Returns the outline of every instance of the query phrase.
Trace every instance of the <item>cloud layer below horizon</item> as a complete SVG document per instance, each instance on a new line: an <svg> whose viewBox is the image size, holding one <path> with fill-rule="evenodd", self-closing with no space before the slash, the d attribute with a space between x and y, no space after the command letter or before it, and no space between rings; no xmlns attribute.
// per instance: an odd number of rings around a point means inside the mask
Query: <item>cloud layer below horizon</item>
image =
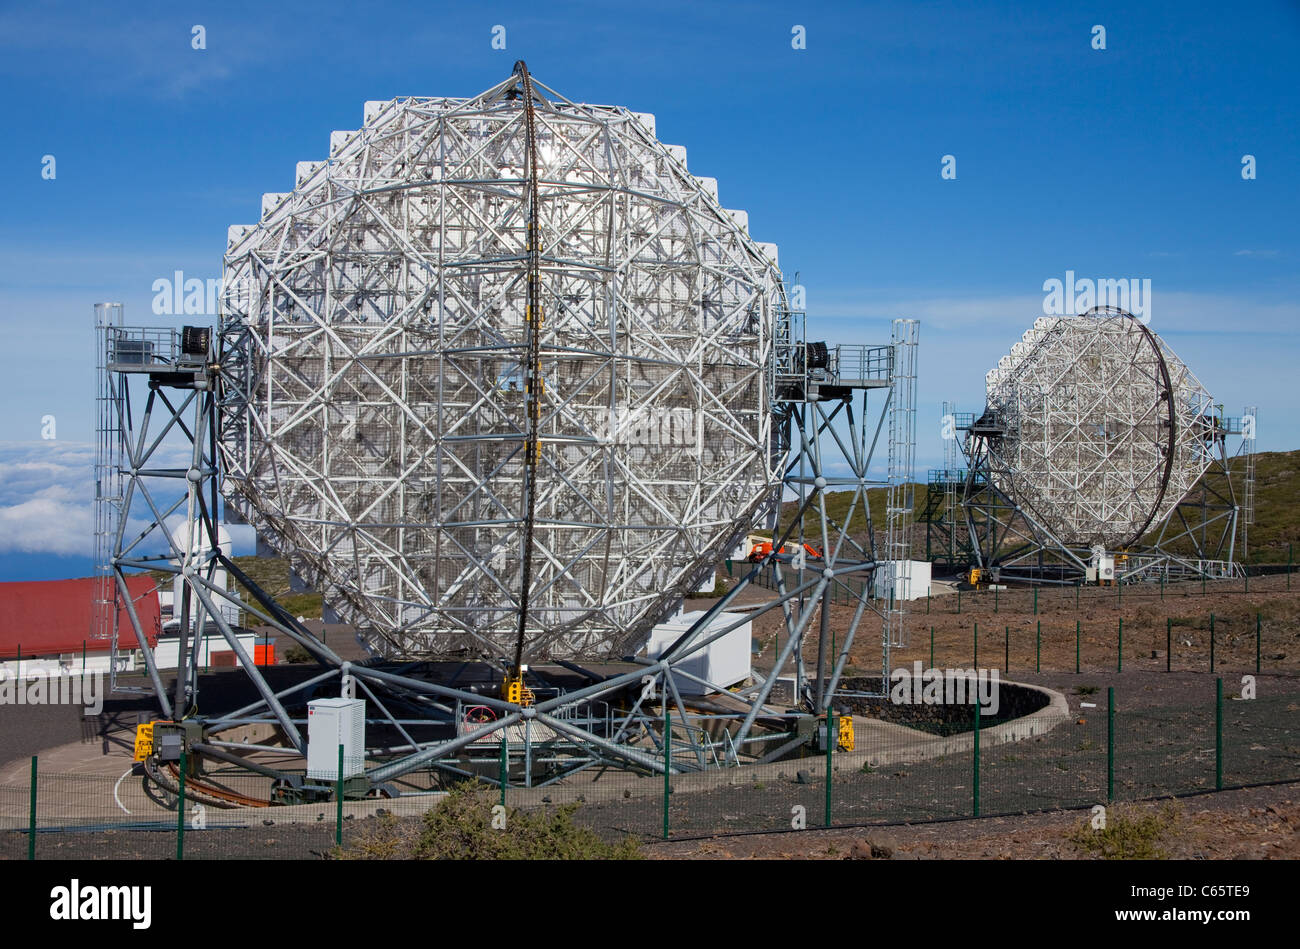
<svg viewBox="0 0 1300 949"><path fill-rule="evenodd" d="M53 440L44 442L0 442L0 554L26 553L86 557L94 555L95 507L94 468L97 448L89 443ZM252 551L253 529L245 526L230 527L236 555ZM148 526L144 520L132 516L128 528L134 535ZM165 549L161 539L141 549L154 554ZM184 465L185 459L178 454L175 464Z"/></svg>

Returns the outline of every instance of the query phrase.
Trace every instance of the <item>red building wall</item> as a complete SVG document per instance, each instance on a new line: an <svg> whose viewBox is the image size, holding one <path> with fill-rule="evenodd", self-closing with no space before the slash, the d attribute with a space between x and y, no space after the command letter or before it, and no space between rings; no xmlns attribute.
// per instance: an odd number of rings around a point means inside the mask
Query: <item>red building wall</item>
<svg viewBox="0 0 1300 949"><path fill-rule="evenodd" d="M109 648L110 640L91 640L93 604L97 581L94 577L67 580L0 583L0 660L15 658L20 645L23 656L30 657L82 652L83 646L90 652L104 652ZM127 578L127 586L147 641L155 646L161 629L161 616L155 581L146 575ZM137 640L126 609L123 605L118 611L119 649L137 648Z"/></svg>

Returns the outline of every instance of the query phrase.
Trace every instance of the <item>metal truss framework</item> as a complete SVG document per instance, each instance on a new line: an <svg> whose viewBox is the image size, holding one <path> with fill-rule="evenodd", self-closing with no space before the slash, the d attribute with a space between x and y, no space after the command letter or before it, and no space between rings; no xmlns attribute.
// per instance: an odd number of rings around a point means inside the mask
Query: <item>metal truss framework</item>
<svg viewBox="0 0 1300 949"><path fill-rule="evenodd" d="M119 609L127 613L153 689L164 717L182 719L196 711L201 641L212 632L219 632L247 670L291 746L305 751L304 740L233 631L221 602L248 608L213 579L220 565L234 566L221 552L218 528L218 473L215 447L216 383L208 332L187 353L181 333L174 328L124 327L120 303L96 305L99 352L96 567L98 582L93 623L99 639L107 639L114 655L119 651ZM126 584L128 571L159 571L183 577L182 595L175 605L178 622L178 671L173 694L169 695ZM333 656L309 635L262 616L322 658Z"/></svg>
<svg viewBox="0 0 1300 949"><path fill-rule="evenodd" d="M988 406L981 416L953 414L953 422L964 456L964 466L931 473L926 511L927 545L954 566L975 566L1009 578L1066 581L1082 580L1097 551L1116 553L1116 577L1127 580L1239 574L1235 536L1244 525L1234 484L1244 477L1251 496L1253 427L1238 449L1248 462L1234 475L1226 438L1243 432L1241 419L1226 419L1197 380L1158 337L1125 311L1100 308L1075 318L1042 318L988 376ZM939 491L949 497L943 505L935 499Z"/></svg>
<svg viewBox="0 0 1300 949"><path fill-rule="evenodd" d="M809 739L794 723L830 709L859 633L880 618L882 693L893 646L904 642L906 575L886 608L872 601L872 580L884 557L907 558L915 416L916 322L897 320L889 345L827 347L805 341L801 315L789 312L774 247L750 239L745 212L722 209L714 182L688 173L683 149L656 141L653 118L614 107L575 105L520 71L474 99L404 99L369 104L361 131L334 134L328 161L300 164L294 193L265 196L259 225L231 228L217 344L198 353L171 330L115 327L102 335L101 404L114 419L101 430L102 569L122 596L126 570L159 569L182 577L180 670L170 696L145 643L145 661L164 716L202 720L201 755L268 773L248 752L306 752L299 706L308 690L330 688L367 698L370 723L401 736L369 754L370 787L429 770L465 774L458 754L495 756L502 736L521 746L527 783L535 753L558 763L544 781L600 764L662 771L663 714L672 711L675 771L774 759ZM257 587L218 544L218 497L282 552L386 657L363 664L346 663ZM518 624L525 524L535 522L524 657L532 663L594 657L626 661L628 670L561 693L536 680L528 705L428 677L423 659L454 657L505 667ZM766 514L776 531L774 550L657 659L629 658L655 624ZM691 671L690 660L739 625L773 612L783 624L775 666L734 692ZM321 672L277 692L250 659L226 615L231 605L304 647ZM245 707L205 718L199 711L199 638L215 628L237 655L260 698ZM778 595L724 628L711 625L766 570L775 577ZM223 729L252 722L273 725L275 741L226 742ZM525 514L524 452L536 441L536 519ZM170 436L185 441L188 465L154 465ZM886 492L886 524L879 540L867 501L871 487ZM782 544L816 541L823 557L786 563ZM530 329L538 329L537 390L526 391ZM794 682L787 715L768 702L788 670ZM851 492L844 524L829 517L827 492ZM871 473L882 433L888 444L888 475ZM712 703L683 700L681 682L698 684ZM131 392L147 382L146 411L134 417ZM214 582L221 566L252 598ZM806 669L804 647L816 637L816 670ZM846 595L852 604L841 621L829 606ZM779 515L786 498L798 506L788 524ZM531 122L520 105L533 87Z"/></svg>
<svg viewBox="0 0 1300 949"><path fill-rule="evenodd" d="M348 622L367 629L378 652L408 658L456 655L501 664L516 649L521 602L528 601L523 661L623 656L634 650L658 617L722 559L779 482L766 377L776 316L787 308L774 247L750 239L746 213L721 207L715 182L687 171L685 149L656 140L653 116L569 101L517 69L514 76L472 99L406 98L367 104L361 130L333 133L328 160L300 163L293 193L265 195L260 223L230 228L220 332L221 410L219 441L225 497ZM536 467L537 492L525 490L529 465Z"/></svg>
<svg viewBox="0 0 1300 949"><path fill-rule="evenodd" d="M530 707L422 678L415 662L346 663L270 598L219 548L215 513L220 458L213 449L220 375L211 359L186 357L173 330L122 328L119 321L104 337L104 398L119 421L101 451L101 465L114 470L124 487L106 568L123 596L128 570L163 570L184 577L183 612L194 590L198 615L180 617L184 647L173 695L168 695L133 610L129 610L164 717L201 717L206 737L194 749L213 760L278 774L248 760L249 752L306 753L301 716L290 711L308 689L336 688L368 699L372 726L392 727L404 740L375 752L366 775L371 788L424 770L466 775L458 756L477 753L494 760L506 735L525 783L553 781L597 764L662 772L663 712L672 711L675 772L774 759L808 740L794 720L824 714L833 704L858 634L879 620L883 693L889 670L891 645L902 640L903 597L882 606L869 595L880 556L866 492L885 489L890 519L905 518L904 495L892 489L909 481L915 407L908 379L915 373L916 322L899 320L889 346L836 346L826 369L808 370L802 336L789 333L766 370L773 389L777 443L792 446L781 483L796 509L787 519L770 507L779 552L783 545L819 544L821 560L775 555L754 567L692 627L656 659L638 659L631 670L564 693L544 694ZM741 624L773 611L781 617L775 666L744 689L730 691L687 670L693 656ZM322 672L277 693L242 648L222 606L230 604L309 650ZM261 698L244 708L199 716L199 650L191 645L209 630L217 630L236 653ZM766 570L774 575L779 595L726 627L710 625ZM220 737L225 728L259 722L276 726L276 743L232 743ZM152 465L169 435L182 437L191 452L188 467ZM691 681L725 698L729 711L704 710L680 693L682 681ZM885 480L871 474L873 457L882 432L888 434L892 464ZM784 701L798 710L783 714L770 704L774 687L788 672L796 691ZM843 524L829 515L826 496L835 491L851 492ZM251 600L212 581L219 564L253 595ZM413 739L414 724L445 724L450 735L433 740ZM145 412L133 416L130 393L148 381ZM536 780L532 761L542 756L564 763ZM816 670L806 668L803 648L816 639ZM829 608L832 598L851 604L834 621ZM145 526L128 538L127 521ZM152 540L162 553L140 553Z"/></svg>
<svg viewBox="0 0 1300 949"><path fill-rule="evenodd" d="M1257 411L1252 405L1238 418L1215 415L1214 460L1197 485L1147 538L1143 548L1129 555L1121 579L1189 578L1193 577L1226 578L1243 576L1248 552L1248 528L1254 521L1255 462L1254 439ZM1229 438L1239 437L1235 451L1229 449Z"/></svg>
<svg viewBox="0 0 1300 949"><path fill-rule="evenodd" d="M964 520L959 528L962 492L966 476L961 443L957 435L957 403L946 401L942 403L941 432L944 444L944 468L929 470L924 500L916 519L926 525L926 559L934 564L958 570L972 562L969 543L961 538L965 531ZM967 427L972 419L967 418Z"/></svg>

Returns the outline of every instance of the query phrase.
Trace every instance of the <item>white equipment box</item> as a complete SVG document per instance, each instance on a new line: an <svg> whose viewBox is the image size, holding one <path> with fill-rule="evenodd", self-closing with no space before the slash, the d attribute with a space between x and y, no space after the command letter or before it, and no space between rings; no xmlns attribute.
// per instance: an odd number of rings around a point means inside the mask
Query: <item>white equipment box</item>
<svg viewBox="0 0 1300 949"><path fill-rule="evenodd" d="M701 633L697 642L742 619L739 626L690 655L677 666L681 671L705 680L722 690L744 681L751 676L752 623L742 614L724 612L717 615ZM661 653L679 639L697 621L705 615L704 611L681 613L652 628L645 650L647 658L658 659ZM685 675L674 674L673 681L682 695L703 695L715 691Z"/></svg>
<svg viewBox="0 0 1300 949"><path fill-rule="evenodd" d="M308 703L308 763L307 774L308 778L337 780L339 774L338 747L343 746L343 778L353 777L364 773L365 729L365 702L361 699L329 698L313 700Z"/></svg>
<svg viewBox="0 0 1300 949"><path fill-rule="evenodd" d="M929 596L931 592L931 562L912 560L908 561L882 561L875 572L874 597L878 599L888 599L892 591L897 599L915 600Z"/></svg>

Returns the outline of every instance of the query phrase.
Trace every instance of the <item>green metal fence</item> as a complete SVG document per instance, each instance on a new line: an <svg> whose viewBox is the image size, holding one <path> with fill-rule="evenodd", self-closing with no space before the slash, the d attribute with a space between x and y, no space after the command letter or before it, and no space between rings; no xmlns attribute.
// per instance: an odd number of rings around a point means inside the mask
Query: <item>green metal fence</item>
<svg viewBox="0 0 1300 949"><path fill-rule="evenodd" d="M854 749L840 748L836 715L804 757L738 768L702 770L688 724L666 719L668 740L657 739L648 753L669 765L668 772L633 773L593 765L557 782L525 788L519 757L503 740L494 785L483 793L482 808L500 807L493 817L569 809L570 821L607 841L672 839L754 832L781 832L1022 813L1300 779L1300 679L1251 674L1183 677L1174 688L1153 693L1137 680L1106 689L1083 684L1067 695L1067 707L1051 706L1029 716L934 733L856 718ZM49 774L33 759L30 774L0 784L0 859L314 859L358 853L385 853L370 845L384 833L418 835L422 814L443 800L439 793L386 800L344 800L342 761L332 800L282 807L223 809L190 798L184 785L178 795L147 795L140 775Z"/></svg>
<svg viewBox="0 0 1300 949"><path fill-rule="evenodd" d="M909 646L892 652L897 663L928 659L932 667L983 662L1009 673L1125 671L1300 673L1300 630L1293 621L1286 596L1292 576L1288 573L1230 580L1132 584L1121 586L1058 586L965 590L920 598L908 603ZM832 584L832 607L854 606L865 588L861 581L843 577ZM759 586L774 588L773 580L765 575Z"/></svg>

